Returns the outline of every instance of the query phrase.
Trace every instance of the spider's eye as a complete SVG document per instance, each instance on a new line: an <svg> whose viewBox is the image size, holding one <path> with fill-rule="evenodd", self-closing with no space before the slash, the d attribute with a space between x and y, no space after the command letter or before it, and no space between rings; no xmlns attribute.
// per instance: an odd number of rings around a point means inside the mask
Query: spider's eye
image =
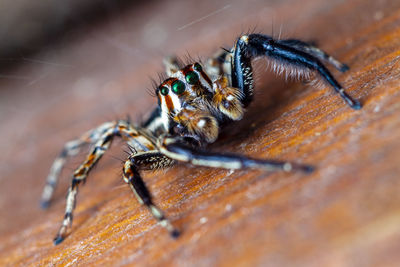
<svg viewBox="0 0 400 267"><path fill-rule="evenodd" d="M199 63L195 63L193 67L194 69L195 70L199 72L202 71L202 67Z"/></svg>
<svg viewBox="0 0 400 267"><path fill-rule="evenodd" d="M198 74L192 71L190 72L188 72L185 77L187 83L192 85L196 84L199 80L199 78Z"/></svg>
<svg viewBox="0 0 400 267"><path fill-rule="evenodd" d="M169 89L166 87L164 86L160 88L160 93L165 96L169 93Z"/></svg>
<svg viewBox="0 0 400 267"><path fill-rule="evenodd" d="M183 93L185 90L185 85L182 81L178 80L176 81L172 84L172 91L176 94L178 95Z"/></svg>

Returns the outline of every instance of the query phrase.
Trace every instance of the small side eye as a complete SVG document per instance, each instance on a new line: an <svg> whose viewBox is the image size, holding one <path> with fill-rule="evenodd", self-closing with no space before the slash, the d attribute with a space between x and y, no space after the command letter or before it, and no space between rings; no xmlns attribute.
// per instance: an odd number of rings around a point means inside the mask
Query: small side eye
<svg viewBox="0 0 400 267"><path fill-rule="evenodd" d="M160 88L160 93L165 96L169 93L169 89L166 87L164 86Z"/></svg>
<svg viewBox="0 0 400 267"><path fill-rule="evenodd" d="M191 71L187 73L185 77L187 83L192 85L196 84L199 80L199 78L198 74L192 71Z"/></svg>
<svg viewBox="0 0 400 267"><path fill-rule="evenodd" d="M199 63L195 63L193 67L193 69L199 72L202 71L202 67Z"/></svg>
<svg viewBox="0 0 400 267"><path fill-rule="evenodd" d="M182 81L178 80L177 80L172 84L171 88L172 86L172 90L175 94L179 95L182 94L185 90L185 85Z"/></svg>

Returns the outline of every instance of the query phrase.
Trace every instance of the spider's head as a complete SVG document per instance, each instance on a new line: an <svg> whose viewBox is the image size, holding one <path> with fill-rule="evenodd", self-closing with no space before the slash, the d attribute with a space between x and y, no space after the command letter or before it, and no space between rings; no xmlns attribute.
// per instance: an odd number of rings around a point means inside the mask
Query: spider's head
<svg viewBox="0 0 400 267"><path fill-rule="evenodd" d="M211 80L203 70L202 66L198 62L187 66L175 72L156 89L156 94L158 98L161 111L161 115L165 129L171 130L177 134L195 137L200 140L204 140L207 142L212 142L218 137L218 124L216 119L211 113L210 108L213 97L213 85Z"/></svg>
<svg viewBox="0 0 400 267"><path fill-rule="evenodd" d="M182 108L195 102L212 98L212 81L203 70L202 66L198 62L188 65L181 69L175 72L156 89L156 92L162 112L172 116L178 113Z"/></svg>

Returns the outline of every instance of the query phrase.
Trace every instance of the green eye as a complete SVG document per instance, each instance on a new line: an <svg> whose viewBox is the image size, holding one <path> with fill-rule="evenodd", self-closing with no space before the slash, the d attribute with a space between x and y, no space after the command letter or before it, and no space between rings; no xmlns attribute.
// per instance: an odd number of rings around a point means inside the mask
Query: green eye
<svg viewBox="0 0 400 267"><path fill-rule="evenodd" d="M187 73L186 77L185 75L186 81L187 83L192 85L197 83L199 81L199 77L198 74L192 71L188 73Z"/></svg>
<svg viewBox="0 0 400 267"><path fill-rule="evenodd" d="M160 93L165 96L169 93L169 89L166 87L161 87L160 89Z"/></svg>
<svg viewBox="0 0 400 267"><path fill-rule="evenodd" d="M195 70L199 72L202 71L202 67L199 63L195 63L193 67L194 69Z"/></svg>
<svg viewBox="0 0 400 267"><path fill-rule="evenodd" d="M185 85L182 81L178 80L176 81L172 84L172 91L176 94L178 95L183 93L185 90Z"/></svg>

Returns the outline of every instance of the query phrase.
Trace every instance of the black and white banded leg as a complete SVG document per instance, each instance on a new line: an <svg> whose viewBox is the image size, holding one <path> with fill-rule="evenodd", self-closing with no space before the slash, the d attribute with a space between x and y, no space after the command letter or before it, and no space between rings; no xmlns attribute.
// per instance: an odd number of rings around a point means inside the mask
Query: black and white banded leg
<svg viewBox="0 0 400 267"><path fill-rule="evenodd" d="M103 131L103 133L94 144L85 160L74 172L71 184L68 191L66 203L65 213L61 228L59 230L54 240L54 244L58 244L64 240L69 226L71 226L73 218L73 211L75 207L79 184L85 181L90 171L104 154L109 147L114 136L121 136L129 142L135 140L135 138L143 138L139 131L131 126L128 122L122 120L108 126L109 127ZM148 144L149 149L152 149L150 141Z"/></svg>
<svg viewBox="0 0 400 267"><path fill-rule="evenodd" d="M67 158L77 155L82 147L87 144L92 144L98 141L105 131L107 131L110 127L114 127L115 123L111 122L108 122L103 124L96 128L89 131L84 134L78 139L70 141L65 144L63 149L59 155L55 160L52 165L43 190L41 198L41 208L48 208L52 196L57 185L60 174L66 162Z"/></svg>
<svg viewBox="0 0 400 267"><path fill-rule="evenodd" d="M284 161L268 160L254 159L252 158L234 154L206 152L191 147L180 141L182 140L171 137L167 137L159 139L159 146L162 153L175 160L184 162L188 162L194 165L218 168L231 169L261 169L270 171L281 170L288 172L293 171L302 171L308 173L313 172L313 167L308 165L301 165Z"/></svg>
<svg viewBox="0 0 400 267"><path fill-rule="evenodd" d="M66 235L68 227L72 226L73 215L73 211L76 205L76 198L78 191L78 187L81 182L84 182L89 172L102 156L109 147L111 143L114 133L113 128L109 128L103 135L94 145L85 161L76 169L73 175L72 181L67 194L65 212L63 221L58 233L54 239L54 244L58 244L63 241Z"/></svg>
<svg viewBox="0 0 400 267"><path fill-rule="evenodd" d="M175 161L156 151L146 151L148 152L143 152L131 155L125 163L123 169L123 178L126 183L128 183L136 197L139 202L140 203L146 206L155 218L160 224L162 226L167 229L171 236L175 238L179 236L179 232L171 223L165 216L163 212L154 204L152 200L151 195L140 175L139 171L160 169L165 168L172 165Z"/></svg>

